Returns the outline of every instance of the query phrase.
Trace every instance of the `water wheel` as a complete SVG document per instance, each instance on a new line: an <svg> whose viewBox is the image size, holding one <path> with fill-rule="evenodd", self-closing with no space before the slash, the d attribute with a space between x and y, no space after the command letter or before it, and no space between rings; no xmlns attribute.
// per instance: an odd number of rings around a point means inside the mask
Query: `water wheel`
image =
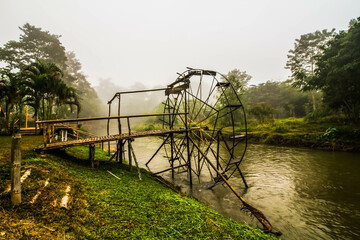
<svg viewBox="0 0 360 240"><path fill-rule="evenodd" d="M175 115L164 116L162 120L164 129L173 129L182 128L188 130L184 134L174 137L173 135L167 136L164 142L167 146L165 150L168 159L173 173L188 173L190 180L191 185L195 175L199 181L209 181L214 182L212 186L222 181L217 172L209 166L208 161L205 161L204 155L211 160L218 170L228 179L236 173L241 176L246 187L248 187L239 166L243 159L246 151L247 145L246 117L243 105L238 94L230 81L223 75L217 72L213 71L198 69L190 69L180 74L178 78L167 87L166 94L167 98L164 103L164 113L172 113Z"/></svg>

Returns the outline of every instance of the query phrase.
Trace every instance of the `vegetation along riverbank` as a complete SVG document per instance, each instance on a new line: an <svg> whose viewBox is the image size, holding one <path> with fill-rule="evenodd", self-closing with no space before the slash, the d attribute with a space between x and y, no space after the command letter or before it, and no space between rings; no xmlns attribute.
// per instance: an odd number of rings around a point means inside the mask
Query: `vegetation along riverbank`
<svg viewBox="0 0 360 240"><path fill-rule="evenodd" d="M11 206L10 195L7 189L10 182L10 151L11 137L1 136L0 141L0 173L1 178L0 191L0 238L11 239L25 239L29 238L52 239L146 239L276 239L272 236L265 234L259 229L255 229L235 221L214 211L204 204L190 197L179 194L161 184L148 172L142 169L142 181L139 181L136 169L130 171L128 165L105 161L109 158L106 153L97 150L96 159L101 161L99 168L91 169L88 160L88 147L76 147L65 150L48 153L37 153L31 150L42 143L42 136L23 136L22 141L23 151L22 174L29 173L22 183L22 204L15 208Z"/></svg>
<svg viewBox="0 0 360 240"><path fill-rule="evenodd" d="M336 117L327 117L314 121L310 119L302 118L298 118L278 119L264 123L259 123L255 121L250 121L248 130L250 142L257 143L261 143L273 145L297 147L307 147L317 149L335 151L347 151L360 152L360 126L347 121L344 119Z"/></svg>

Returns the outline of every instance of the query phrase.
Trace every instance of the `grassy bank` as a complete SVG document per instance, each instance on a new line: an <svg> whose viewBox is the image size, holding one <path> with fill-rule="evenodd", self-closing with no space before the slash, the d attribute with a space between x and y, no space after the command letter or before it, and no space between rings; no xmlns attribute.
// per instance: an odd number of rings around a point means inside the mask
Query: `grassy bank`
<svg viewBox="0 0 360 240"><path fill-rule="evenodd" d="M117 163L105 162L108 158L104 152L97 150L96 158L101 161L100 167L91 169L87 160L88 148L84 147L71 148L65 151L55 151L51 153L36 153L30 150L41 141L41 137L26 137L22 138L23 154L23 160L22 173L31 169L31 173L22 185L22 204L15 208L10 205L10 193L4 193L10 181L10 137L0 137L0 171L1 175L0 194L0 238L11 239L106 239L252 239L274 239L271 236L219 214L208 207L192 198L178 194L157 181L146 171L142 170L143 181L139 181L136 169L129 171L128 165L121 165ZM65 196L67 187L70 186L68 208L60 208L61 199ZM31 203L38 192L42 193ZM114 174L119 178L112 176L108 171ZM46 180L49 184L45 185Z"/></svg>
<svg viewBox="0 0 360 240"><path fill-rule="evenodd" d="M333 118L329 117L316 120L308 120L301 118L276 119L265 123L259 123L255 121L249 121L248 130L250 137L250 141L255 142L276 145L300 147L307 147L327 150L346 151L360 151L360 125L356 125L348 122L340 118Z"/></svg>

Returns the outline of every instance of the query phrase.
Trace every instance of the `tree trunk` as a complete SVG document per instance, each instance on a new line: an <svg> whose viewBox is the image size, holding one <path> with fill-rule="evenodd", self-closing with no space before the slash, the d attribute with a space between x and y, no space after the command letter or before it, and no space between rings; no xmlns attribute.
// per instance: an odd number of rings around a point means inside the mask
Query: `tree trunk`
<svg viewBox="0 0 360 240"><path fill-rule="evenodd" d="M6 119L5 117L6 123L6 127L9 131L10 130L9 127L9 114L10 116L9 111L10 113L9 108L9 104L7 103L5 103L5 109Z"/></svg>
<svg viewBox="0 0 360 240"><path fill-rule="evenodd" d="M312 101L313 107L313 111L316 111L317 109L315 95L315 90L313 90L311 91Z"/></svg>

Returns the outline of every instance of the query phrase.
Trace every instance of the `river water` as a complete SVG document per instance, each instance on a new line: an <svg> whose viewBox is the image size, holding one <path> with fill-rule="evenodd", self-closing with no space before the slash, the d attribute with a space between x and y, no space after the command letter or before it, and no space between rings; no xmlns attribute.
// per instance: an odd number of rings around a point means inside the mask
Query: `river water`
<svg viewBox="0 0 360 240"><path fill-rule="evenodd" d="M249 186L246 190L239 175L230 178L230 182L249 203L263 212L275 229L282 232L282 239L360 239L360 154L356 153L330 152L296 148L280 147L261 145L249 145L245 158L240 166ZM217 211L238 221L247 223L253 226L260 226L254 218L241 209L241 203L225 184L220 184L210 190L208 188L210 183L195 183L191 190L188 185L188 177L186 173L178 175L172 180L170 173L163 173L163 177L181 187L183 191L191 194L199 200L204 202ZM140 166L145 168L145 164L162 142L159 138L150 137L135 140L133 144ZM162 153L160 151L157 157L149 165L150 170L154 172L165 169L169 167L168 161L162 157Z"/></svg>

